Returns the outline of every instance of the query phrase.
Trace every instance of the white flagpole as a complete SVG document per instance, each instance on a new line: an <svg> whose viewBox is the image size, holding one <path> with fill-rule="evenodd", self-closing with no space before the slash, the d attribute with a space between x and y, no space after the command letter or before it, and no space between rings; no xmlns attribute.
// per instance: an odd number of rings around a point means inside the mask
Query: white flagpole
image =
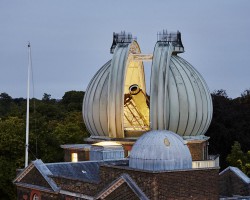
<svg viewBox="0 0 250 200"><path fill-rule="evenodd" d="M30 74L32 62L31 61L31 50L30 43L28 43L28 55L29 59L28 64L28 73L27 90L27 105L26 122L26 135L25 152L25 169L28 165L28 157L29 141L29 106L30 90Z"/></svg>

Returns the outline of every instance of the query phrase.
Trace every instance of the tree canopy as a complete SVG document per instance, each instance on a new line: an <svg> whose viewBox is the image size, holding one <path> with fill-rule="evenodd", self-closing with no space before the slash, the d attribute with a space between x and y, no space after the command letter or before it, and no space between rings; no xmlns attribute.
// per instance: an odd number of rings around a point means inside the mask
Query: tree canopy
<svg viewBox="0 0 250 200"><path fill-rule="evenodd" d="M63 161L63 151L60 147L61 144L83 143L83 139L89 136L82 118L82 104L84 96L84 92L78 91L67 91L60 100L53 99L50 94L45 93L42 99L30 99L30 142L29 140L30 161L39 158L46 162L56 162ZM214 112L212 121L206 135L210 137L209 144L209 154L220 154L220 165L222 170L229 165L237 166L249 175L250 163L250 96L250 89L243 92L240 97L233 99L229 98L225 90L217 90L212 93L213 107ZM15 199L15 190L12 181L16 175L16 169L24 167L25 141L26 98L12 98L6 93L1 93L0 96L0 196L4 199Z"/></svg>
<svg viewBox="0 0 250 200"><path fill-rule="evenodd" d="M29 142L29 160L33 160L37 158L41 159L45 162L58 162L63 161L63 151L60 147L61 144L74 143L83 143L83 139L89 136L82 119L82 104L84 93L76 91L70 91L65 93L62 100L56 100L52 98L50 94L44 93L42 100L34 99L30 99L30 129L29 133L30 137ZM16 175L16 169L24 167L25 141L26 108L26 99L20 98L13 99L6 93L1 93L0 96L0 193L1 199L16 199L14 187L12 183L13 180Z"/></svg>
<svg viewBox="0 0 250 200"><path fill-rule="evenodd" d="M213 108L213 118L210 126L206 134L206 135L210 137L209 142L209 152L212 154L220 154L220 162L221 169L227 168L228 164L226 160L227 155L230 153L232 145L234 144L234 141L238 141L241 145L243 152L248 152L250 145L250 100L249 95L244 95L235 99L232 99L228 97L225 90L220 90L212 92ZM247 92L242 93L247 94Z"/></svg>
<svg viewBox="0 0 250 200"><path fill-rule="evenodd" d="M227 157L227 161L229 164L229 165L237 167L243 171L246 175L250 176L250 150L249 150L245 153L241 150L241 146L239 142L237 141L235 141L232 147L231 152Z"/></svg>

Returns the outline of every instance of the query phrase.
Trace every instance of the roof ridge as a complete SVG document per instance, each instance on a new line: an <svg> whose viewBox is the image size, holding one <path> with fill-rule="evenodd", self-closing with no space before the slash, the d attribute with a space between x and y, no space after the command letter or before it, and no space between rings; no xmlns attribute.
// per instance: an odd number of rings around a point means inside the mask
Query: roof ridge
<svg viewBox="0 0 250 200"><path fill-rule="evenodd" d="M241 170L237 167L230 166L228 167L219 173L219 175L221 175L225 173L225 172L229 170L231 171L236 175L243 181L248 184L250 184L250 178Z"/></svg>
<svg viewBox="0 0 250 200"><path fill-rule="evenodd" d="M101 191L95 198L95 199L104 198L113 192L120 186L124 183L126 183L129 187L140 200L149 200L149 199L139 187L133 179L126 173L124 173L122 174L110 184Z"/></svg>
<svg viewBox="0 0 250 200"><path fill-rule="evenodd" d="M43 162L41 159L36 159L38 160L32 161L32 162L37 169L41 174L43 177L51 187L54 191L59 191L60 189L54 181L50 176L51 175L53 175L51 171L48 168Z"/></svg>

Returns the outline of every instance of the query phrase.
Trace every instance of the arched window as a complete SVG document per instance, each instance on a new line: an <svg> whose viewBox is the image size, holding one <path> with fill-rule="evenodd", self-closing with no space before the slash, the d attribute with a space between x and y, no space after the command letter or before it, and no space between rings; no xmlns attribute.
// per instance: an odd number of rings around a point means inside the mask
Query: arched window
<svg viewBox="0 0 250 200"><path fill-rule="evenodd" d="M30 196L30 200L41 200L41 192L37 190L32 190Z"/></svg>
<svg viewBox="0 0 250 200"><path fill-rule="evenodd" d="M40 200L39 196L35 193L33 196L33 199L31 200Z"/></svg>

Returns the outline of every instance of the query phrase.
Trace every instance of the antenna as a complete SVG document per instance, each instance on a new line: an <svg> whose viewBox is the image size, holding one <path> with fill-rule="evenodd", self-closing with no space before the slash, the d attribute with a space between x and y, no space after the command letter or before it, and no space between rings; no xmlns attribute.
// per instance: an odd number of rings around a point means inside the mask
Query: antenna
<svg viewBox="0 0 250 200"><path fill-rule="evenodd" d="M30 90L30 73L32 65L31 54L31 49L30 42L28 42L28 72L27 89L27 105L26 122L26 134L25 151L25 169L28 165L28 158L29 142L29 106Z"/></svg>

